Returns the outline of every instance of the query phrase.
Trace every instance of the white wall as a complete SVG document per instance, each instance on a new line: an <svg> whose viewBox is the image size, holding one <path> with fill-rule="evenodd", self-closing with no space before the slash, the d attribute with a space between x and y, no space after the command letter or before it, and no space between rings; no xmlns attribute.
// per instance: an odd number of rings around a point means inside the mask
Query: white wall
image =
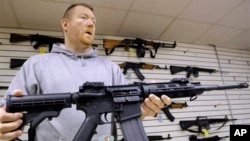
<svg viewBox="0 0 250 141"><path fill-rule="evenodd" d="M177 40L177 47L174 49L160 48L155 58L150 58L148 51L144 58L137 58L135 54L130 54L129 52L125 52L123 48L118 48L110 56L106 56L103 47L103 38L114 39L122 39L125 37L116 37L97 35L94 43L99 44L97 48L100 56L113 60L114 62L121 63L125 61L140 62L150 63L162 66L167 65L174 65L185 66L190 65L198 67L215 69L221 71L213 74L200 72L198 78L191 77L190 81L196 81L201 82L202 85L213 85L227 83L250 82L250 51L248 50L231 49L219 47L206 46L180 43ZM164 137L171 136L173 141L188 141L188 136L195 134L186 131L182 131L179 125L179 120L189 120L194 119L198 116L208 116L208 118L222 118L226 115L230 118L237 118L236 122L228 122L225 126L218 130L215 130L223 123L213 124L211 125L210 136L216 135L223 136L229 136L229 128L230 124L250 124L250 101L249 88L247 89L238 89L223 91L212 91L206 92L202 95L198 96L197 100L193 101L189 101L189 98L173 99L173 101L187 102L188 106L187 108L170 110L175 117L176 118L174 122L169 121L161 111L157 117L147 117L143 122L146 131L148 135L161 135ZM10 33L30 34L34 34L38 33L42 35L61 36L61 32L41 31L17 29L0 28L0 56L0 86L8 86L19 68L13 69L9 69L10 58L28 58L33 55L38 54L38 50L35 50L29 42L11 43L9 41ZM166 82L175 77L185 77L185 72L174 75L170 75L170 70L141 70L142 74L147 78L143 82L150 82L155 81L162 82ZM127 71L131 76L129 82L140 81L132 70ZM0 90L1 97L5 92L7 90ZM119 129L118 133L121 138L122 134ZM27 134L22 137L27 140ZM228 137L225 141L229 141ZM201 134L200 137L204 137Z"/></svg>

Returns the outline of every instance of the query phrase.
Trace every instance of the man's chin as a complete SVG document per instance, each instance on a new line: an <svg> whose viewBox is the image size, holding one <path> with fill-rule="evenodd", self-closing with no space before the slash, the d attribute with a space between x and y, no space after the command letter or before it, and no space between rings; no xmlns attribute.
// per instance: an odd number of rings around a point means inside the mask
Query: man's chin
<svg viewBox="0 0 250 141"><path fill-rule="evenodd" d="M92 39L83 39L82 38L81 43L88 46L92 45L93 41Z"/></svg>

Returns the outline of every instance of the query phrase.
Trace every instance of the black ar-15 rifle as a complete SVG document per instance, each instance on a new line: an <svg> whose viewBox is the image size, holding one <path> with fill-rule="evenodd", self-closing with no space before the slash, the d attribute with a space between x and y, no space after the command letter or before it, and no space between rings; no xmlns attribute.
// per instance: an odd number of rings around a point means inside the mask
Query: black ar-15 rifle
<svg viewBox="0 0 250 141"><path fill-rule="evenodd" d="M143 58L145 55L146 50L148 50L150 52L150 56L151 58L155 58L157 51L160 47L169 48L175 48L177 45L175 40L173 44L167 43L165 43L150 41L139 38L131 39L126 38L122 40L107 39L103 39L103 46L105 50L106 55L110 55L114 51L116 47L125 47L125 50L128 51L130 47L131 48L135 48L136 50L136 54L138 58ZM154 50L154 54L153 51L151 49L146 47L147 46L152 46Z"/></svg>
<svg viewBox="0 0 250 141"><path fill-rule="evenodd" d="M21 59L11 58L10 61L10 68L16 68L21 66L25 63L27 59Z"/></svg>
<svg viewBox="0 0 250 141"><path fill-rule="evenodd" d="M165 137L158 135L156 135L148 136L149 141L155 141L168 140L172 139L172 136L171 138L169 133L168 136L169 137ZM124 141L124 138L121 139L117 141Z"/></svg>
<svg viewBox="0 0 250 141"><path fill-rule="evenodd" d="M198 133L203 133L202 129L209 130L210 128L210 124L217 123L222 123L220 122L224 123L217 129L219 129L225 125L228 121L232 121L237 119L228 119L228 118L226 115L225 118L212 118L210 119L206 117L208 116L199 116L195 119L197 120L183 120L179 122L180 125L183 130L187 130L188 131ZM188 129L193 126L198 126L198 130L197 130Z"/></svg>
<svg viewBox="0 0 250 141"><path fill-rule="evenodd" d="M207 86L203 86L198 82L189 83L189 81L184 78L179 79L173 79L169 82L153 83L142 83L126 85L108 86L104 86L104 83L100 82L87 82L80 86L79 91L74 93L45 94L31 95L26 95L19 97L8 95L6 101L6 108L7 112L21 112L25 111L23 119L23 123L20 128L30 122L30 127L28 132L29 136L29 141L33 141L34 139L36 126L46 118L50 118L59 116L60 112L63 108L71 107L73 103L76 104L77 109L86 112L86 118L73 140L74 141L90 141L98 125L104 123L102 120L101 115L107 113L113 113L116 121L120 124L125 141L148 141L147 137L140 118L141 114L140 103L152 93L160 97L162 95L166 95L172 98L190 97L190 100L194 100L201 94L205 91L230 89L243 88L247 88L249 84L245 83L224 85Z"/></svg>
<svg viewBox="0 0 250 141"><path fill-rule="evenodd" d="M224 138L228 138L230 136L226 136L220 137L217 135L211 137L201 138L196 138L198 137L194 135L190 135L192 136L189 136L189 141L218 141Z"/></svg>
<svg viewBox="0 0 250 141"><path fill-rule="evenodd" d="M189 66L185 67L179 66L175 66L171 65L170 68L171 75L172 74L174 74L185 71L186 73L186 78L190 78L191 74L195 77L198 77L199 76L199 72L203 72L214 73L218 71L214 69L202 68Z"/></svg>

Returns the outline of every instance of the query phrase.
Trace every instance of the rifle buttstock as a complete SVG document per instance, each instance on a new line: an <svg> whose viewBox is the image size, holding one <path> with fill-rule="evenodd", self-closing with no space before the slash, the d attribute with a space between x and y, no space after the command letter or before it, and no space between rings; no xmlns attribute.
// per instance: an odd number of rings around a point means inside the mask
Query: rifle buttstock
<svg viewBox="0 0 250 141"><path fill-rule="evenodd" d="M27 36L19 34L11 33L10 35L10 39L8 40L12 43L15 43L25 41L30 41L31 37L29 36Z"/></svg>
<svg viewBox="0 0 250 141"><path fill-rule="evenodd" d="M107 49L111 49L120 44L121 44L121 41L119 40L107 39L103 39L103 48Z"/></svg>

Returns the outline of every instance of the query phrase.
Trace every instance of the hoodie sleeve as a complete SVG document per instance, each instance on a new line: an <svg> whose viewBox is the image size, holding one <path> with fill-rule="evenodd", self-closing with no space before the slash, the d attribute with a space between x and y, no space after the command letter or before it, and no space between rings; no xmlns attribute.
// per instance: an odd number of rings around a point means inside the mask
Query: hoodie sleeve
<svg viewBox="0 0 250 141"><path fill-rule="evenodd" d="M5 94L3 98L1 99L0 104L1 105L5 104L5 100L7 96L7 95L11 95L14 90L18 89L22 90L22 91L24 95L31 94L35 94L39 92L39 87L38 82L36 76L35 69L37 65L36 60L37 59L29 58L23 65L14 77L11 82L8 89Z"/></svg>
<svg viewBox="0 0 250 141"><path fill-rule="evenodd" d="M123 74L118 64L114 63L113 66L114 69L113 70L114 72L113 73L115 77L112 78L114 78L113 82L115 83L112 85L124 85L128 84L128 83Z"/></svg>

